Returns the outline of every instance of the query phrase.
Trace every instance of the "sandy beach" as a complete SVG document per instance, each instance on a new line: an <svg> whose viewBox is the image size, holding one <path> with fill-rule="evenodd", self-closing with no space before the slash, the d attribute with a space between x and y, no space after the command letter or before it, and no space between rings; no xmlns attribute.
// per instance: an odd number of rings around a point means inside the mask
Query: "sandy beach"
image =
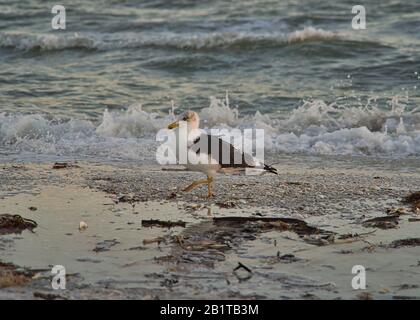
<svg viewBox="0 0 420 320"><path fill-rule="evenodd" d="M349 1L259 1L63 0L58 4L40 0L0 1L0 300L113 300L172 300L182 299L182 310L206 300L195 313L200 317L208 300L246 300L244 307L261 306L259 316L266 317L268 300L370 300L420 299L420 5L418 0L364 1L360 5ZM168 302L135 304L142 315L151 305L164 307L159 315L171 316ZM222 307L218 315L237 315L234 310ZM277 314L284 316L282 302L272 306ZM316 309L292 307L292 313ZM239 175L246 170L264 175Z"/></svg>
<svg viewBox="0 0 420 320"><path fill-rule="evenodd" d="M404 166L389 160L375 161L373 165L355 158L331 159L291 156L278 159L279 176L217 176L214 198L204 199L205 189L198 189L191 193L184 193L180 190L201 174L182 171L180 167L141 166L130 164L104 164L88 162L46 163L4 163L0 165L0 213L18 214L37 223L36 228L18 233L3 232L0 238L1 265L0 270L0 298L73 299L103 298L108 299L291 299L401 299L420 298L419 213L412 205L403 201L406 196L420 189L420 175L415 161L404 160ZM55 265L66 266L67 290L52 290L51 285L51 268ZM362 265L366 268L367 290L358 291L351 287L353 265ZM87 229L79 230L81 220L87 224Z"/></svg>

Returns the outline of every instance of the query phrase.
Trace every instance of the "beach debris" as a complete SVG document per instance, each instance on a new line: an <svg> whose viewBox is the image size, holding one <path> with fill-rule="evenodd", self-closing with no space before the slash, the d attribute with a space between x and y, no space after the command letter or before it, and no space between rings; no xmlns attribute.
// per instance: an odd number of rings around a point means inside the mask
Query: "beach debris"
<svg viewBox="0 0 420 320"><path fill-rule="evenodd" d="M134 246L136 247L131 247L127 249L124 250L134 251L132 250L140 251L147 250L147 248L143 246Z"/></svg>
<svg viewBox="0 0 420 320"><path fill-rule="evenodd" d="M65 162L55 162L52 168L54 169L58 169L73 168L80 168L80 166L78 166L78 165Z"/></svg>
<svg viewBox="0 0 420 320"><path fill-rule="evenodd" d="M411 205L412 209L412 211L416 213L416 212L420 211L420 191L416 191L418 192L414 192L406 196L403 200L403 202L404 202Z"/></svg>
<svg viewBox="0 0 420 320"><path fill-rule="evenodd" d="M37 207L33 206L32 206L28 208L30 211L36 211L37 209Z"/></svg>
<svg viewBox="0 0 420 320"><path fill-rule="evenodd" d="M384 294L391 292L390 291L390 289L388 288L381 288L379 291L379 293Z"/></svg>
<svg viewBox="0 0 420 320"><path fill-rule="evenodd" d="M82 231L83 231L88 228L88 224L84 221L80 221L79 226L79 230Z"/></svg>
<svg viewBox="0 0 420 320"><path fill-rule="evenodd" d="M184 210L189 211L189 212L198 210L202 208L203 206L200 204L195 203L193 204L184 205Z"/></svg>
<svg viewBox="0 0 420 320"><path fill-rule="evenodd" d="M293 218L271 217L259 217L253 216L251 217L217 217L213 218L213 222L217 225L223 225L227 226L234 227L242 226L247 224L251 226L257 227L264 231L273 230L273 229L283 231L287 230L292 231L296 233L302 237L306 235L320 234L321 235L331 235L335 233L323 230L313 226L309 226L305 221Z"/></svg>
<svg viewBox="0 0 420 320"><path fill-rule="evenodd" d="M303 238L303 240L307 243L314 245L321 246L323 246L331 244L335 242L335 238L334 234L328 234L323 236L315 235L305 235Z"/></svg>
<svg viewBox="0 0 420 320"><path fill-rule="evenodd" d="M232 250L240 250L242 242L256 240L261 233L273 231L277 231L281 232L286 231L295 232L303 241L317 245L324 245L333 243L335 233L310 226L304 221L298 219L275 217L241 217L236 216L232 217L216 217L209 221L204 221L198 224L183 230L182 234L164 238L171 243L178 245L172 248L171 257L168 262L174 263L179 268L180 264L191 263L208 267L214 267L215 263L226 260L225 252ZM303 260L290 253L281 255L267 257L270 264L279 263L290 263ZM246 280L250 276L243 267L235 271L239 280L242 279Z"/></svg>
<svg viewBox="0 0 420 320"><path fill-rule="evenodd" d="M37 227L37 223L33 220L24 218L19 215L4 214L0 214L0 235L4 234L13 233L20 233L24 230L27 229L31 231L35 228Z"/></svg>
<svg viewBox="0 0 420 320"><path fill-rule="evenodd" d="M168 199L173 199L177 197L177 193L176 192L172 192L168 195L167 199L170 200Z"/></svg>
<svg viewBox="0 0 420 320"><path fill-rule="evenodd" d="M251 278L253 274L251 269L244 265L243 263L239 262L238 261L238 266L234 268L233 273L238 279L239 281L243 281L247 280ZM242 274L244 273L239 271L244 270L246 271L246 274Z"/></svg>
<svg viewBox="0 0 420 320"><path fill-rule="evenodd" d="M203 239L205 240L195 239L186 240L182 235L178 235L180 236L175 236L176 241L184 250L191 251L202 251L208 249L212 249L221 250L228 249L231 248L227 245L219 242L215 240L211 240Z"/></svg>
<svg viewBox="0 0 420 320"><path fill-rule="evenodd" d="M14 265L10 263L5 263L0 261L0 288L3 288L15 286L20 286L25 284L31 281L35 273L29 270L22 270Z"/></svg>
<svg viewBox="0 0 420 320"><path fill-rule="evenodd" d="M293 181L287 181L283 183L286 185L295 185L299 186L301 185L306 186L310 186L310 183L305 182Z"/></svg>
<svg viewBox="0 0 420 320"><path fill-rule="evenodd" d="M47 293L37 291L33 293L34 298L37 298L47 300L67 300L67 298L63 296L57 294Z"/></svg>
<svg viewBox="0 0 420 320"><path fill-rule="evenodd" d="M160 285L164 287L171 288L179 282L178 276L174 275L169 275L169 277L165 276L165 277L160 283Z"/></svg>
<svg viewBox="0 0 420 320"><path fill-rule="evenodd" d="M378 245L371 243L365 240L362 241L368 245L364 247L363 246L362 251L363 251L367 252L372 253L377 249Z"/></svg>
<svg viewBox="0 0 420 320"><path fill-rule="evenodd" d="M375 228L384 229L388 229L395 228L398 226L399 222L399 215L391 215L389 216L385 216L377 217L363 221L362 224L365 227Z"/></svg>
<svg viewBox="0 0 420 320"><path fill-rule="evenodd" d="M415 284L401 284L397 290L399 291L404 290L416 289L420 287L419 286Z"/></svg>
<svg viewBox="0 0 420 320"><path fill-rule="evenodd" d="M186 222L180 220L176 221L164 221L155 219L152 219L148 220L142 220L141 223L143 227L163 227L167 228L178 227L184 227L186 226Z"/></svg>
<svg viewBox="0 0 420 320"><path fill-rule="evenodd" d="M96 244L95 249L94 247L93 251L98 252L100 252L109 251L111 248L112 247L120 243L120 242L115 239L111 239L113 240L105 240Z"/></svg>
<svg viewBox="0 0 420 320"><path fill-rule="evenodd" d="M299 261L303 260L299 258L298 258L294 255L289 253L281 255L280 251L277 251L277 254L274 256L269 258L268 261L272 264L280 262L283 263L291 263Z"/></svg>
<svg viewBox="0 0 420 320"><path fill-rule="evenodd" d="M162 256L154 257L154 260L159 263L171 262L175 261L176 258L172 255L164 255L166 256Z"/></svg>
<svg viewBox="0 0 420 320"><path fill-rule="evenodd" d="M420 238L407 238L405 239L401 239L393 241L388 247L395 248L405 247L416 246L420 246Z"/></svg>
<svg viewBox="0 0 420 320"><path fill-rule="evenodd" d="M411 222L420 222L420 218L409 218L408 221Z"/></svg>
<svg viewBox="0 0 420 320"><path fill-rule="evenodd" d="M310 300L318 300L322 299L318 296L314 294L307 292L303 294L301 294L301 298L303 299Z"/></svg>
<svg viewBox="0 0 420 320"><path fill-rule="evenodd" d="M260 233L275 231L281 232L286 230L297 233L305 242L321 245L329 244L334 241L334 232L326 231L308 225L302 220L290 218L264 217L216 217L209 221L203 222L191 228L186 228L183 234L171 238L172 242L178 244L178 248L174 248L173 254L176 258L175 260L182 263L194 263L204 265L211 267L215 262L225 260L224 252L230 250L237 248L244 241L251 241L256 239ZM287 263L301 260L290 254L276 256L272 257L273 263L283 262ZM239 277L247 277L250 275L239 275ZM318 239L312 238L305 238L309 235Z"/></svg>
<svg viewBox="0 0 420 320"><path fill-rule="evenodd" d="M388 208L386 211L387 214L393 216L398 216L402 215L407 214L407 213L405 208Z"/></svg>
<svg viewBox="0 0 420 320"><path fill-rule="evenodd" d="M373 295L371 293L367 292L362 292L358 294L357 297L360 300L373 300Z"/></svg>
<svg viewBox="0 0 420 320"><path fill-rule="evenodd" d="M139 196L129 194L131 195L125 194L127 195L120 195L113 197L113 199L114 203L118 204L119 203L127 203L131 204L134 209L135 205L135 201L136 202L142 201Z"/></svg>
<svg viewBox="0 0 420 320"><path fill-rule="evenodd" d="M161 244L159 243L166 242L165 238L161 237L155 237L157 238L148 239L144 239L143 241L143 245L151 244L153 243L157 243L159 245Z"/></svg>
<svg viewBox="0 0 420 320"><path fill-rule="evenodd" d="M125 202L130 202L128 203L135 201L135 197L131 195L122 195L117 197L117 201L120 202L124 203Z"/></svg>
<svg viewBox="0 0 420 320"><path fill-rule="evenodd" d="M252 270L240 262L238 262L238 266L234 269L234 271L238 270L242 268L246 270L247 272L252 273Z"/></svg>
<svg viewBox="0 0 420 320"><path fill-rule="evenodd" d="M296 256L292 254L288 254L280 255L280 252L278 252L278 258L280 261L288 263L295 262L299 261L300 259L296 257Z"/></svg>
<svg viewBox="0 0 420 320"><path fill-rule="evenodd" d="M342 250L337 251L337 253L342 254L352 254L355 252L352 250L340 249Z"/></svg>
<svg viewBox="0 0 420 320"><path fill-rule="evenodd" d="M175 285L179 283L179 276L171 274L167 275L164 275L162 281L160 281L160 285L164 287L172 288Z"/></svg>
<svg viewBox="0 0 420 320"><path fill-rule="evenodd" d="M81 258L77 258L76 261L83 262L97 263L101 263L103 261L101 260L88 257L83 257Z"/></svg>
<svg viewBox="0 0 420 320"><path fill-rule="evenodd" d="M20 170L25 169L26 171L26 167L23 165L15 165L15 164L11 166L12 169L16 169ZM3 169L6 169L6 167L3 167Z"/></svg>
<svg viewBox="0 0 420 320"><path fill-rule="evenodd" d="M376 230L374 230L369 232L363 233L352 233L342 234L337 237L338 241L337 239L336 243L347 243L361 240L363 239L367 236L371 234L376 232Z"/></svg>
<svg viewBox="0 0 420 320"><path fill-rule="evenodd" d="M187 171L187 170L186 166L185 168L180 168L172 167L174 168L168 167L164 167L160 169L163 171L167 171L178 172Z"/></svg>
<svg viewBox="0 0 420 320"><path fill-rule="evenodd" d="M289 231L297 233L305 242L312 243L318 245L325 245L334 242L334 232L323 230L309 225L305 222L299 219L275 217L241 217L235 216L233 217L216 217L208 221L208 220L182 230L182 234L164 238L169 242L177 245L172 248L172 253L173 259L170 260L177 266L181 263L192 263L209 267L213 267L216 262L226 260L225 252L231 250L240 250L240 244L246 241L256 240L261 233L273 231ZM268 259L272 263L276 263L280 262L289 263L302 260L291 254L278 255L280 256L273 256ZM147 243L164 241L161 237L147 241ZM238 277L246 279L249 275L240 274ZM238 270L237 273L243 273Z"/></svg>
<svg viewBox="0 0 420 320"><path fill-rule="evenodd" d="M216 202L215 204L220 208L232 208L236 207L236 203L234 201L228 200L229 201L221 202Z"/></svg>
<svg viewBox="0 0 420 320"><path fill-rule="evenodd" d="M225 256L222 252L212 249L207 249L209 250L195 251L183 251L179 258L180 259L176 262L193 263L204 265L208 267L213 268L215 262L223 261L225 260Z"/></svg>
<svg viewBox="0 0 420 320"><path fill-rule="evenodd" d="M397 300L418 300L419 298L415 296L398 295L394 295L393 294L392 299Z"/></svg>

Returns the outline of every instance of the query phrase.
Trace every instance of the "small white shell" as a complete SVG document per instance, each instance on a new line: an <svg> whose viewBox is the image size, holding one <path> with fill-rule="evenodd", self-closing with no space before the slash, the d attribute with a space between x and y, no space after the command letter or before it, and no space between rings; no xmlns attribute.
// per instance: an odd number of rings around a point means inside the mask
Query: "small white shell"
<svg viewBox="0 0 420 320"><path fill-rule="evenodd" d="M82 221L79 223L79 229L80 231L85 230L88 226L86 222Z"/></svg>

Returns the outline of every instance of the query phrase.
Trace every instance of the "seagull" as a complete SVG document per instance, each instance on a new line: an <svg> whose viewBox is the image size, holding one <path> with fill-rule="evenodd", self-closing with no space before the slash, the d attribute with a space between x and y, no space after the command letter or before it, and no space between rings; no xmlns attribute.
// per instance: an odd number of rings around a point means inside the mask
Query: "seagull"
<svg viewBox="0 0 420 320"><path fill-rule="evenodd" d="M187 161L186 166L189 171L203 172L207 177L207 179L199 180L193 182L182 191L189 192L203 184L207 184L208 188L207 198L214 196L213 189L214 176L219 172L224 173L236 173L245 172L246 169L256 169L261 173L269 172L274 174L278 174L276 168L259 162L250 155L234 147L233 145L217 136L208 134L199 129L200 118L196 112L192 111L186 111L175 121L168 125L167 129L175 129L186 124L187 129L185 133L178 130L177 134L178 144L181 141L187 145Z"/></svg>

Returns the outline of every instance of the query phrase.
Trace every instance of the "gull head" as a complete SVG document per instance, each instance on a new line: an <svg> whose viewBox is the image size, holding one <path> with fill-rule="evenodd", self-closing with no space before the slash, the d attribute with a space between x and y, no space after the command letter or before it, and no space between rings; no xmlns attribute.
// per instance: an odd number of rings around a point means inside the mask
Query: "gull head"
<svg viewBox="0 0 420 320"><path fill-rule="evenodd" d="M180 122L182 121L186 122L189 130L199 129L199 121L200 121L199 117L197 113L193 111L187 111L181 115L177 120L173 122L168 125L168 129L173 129L179 127Z"/></svg>

